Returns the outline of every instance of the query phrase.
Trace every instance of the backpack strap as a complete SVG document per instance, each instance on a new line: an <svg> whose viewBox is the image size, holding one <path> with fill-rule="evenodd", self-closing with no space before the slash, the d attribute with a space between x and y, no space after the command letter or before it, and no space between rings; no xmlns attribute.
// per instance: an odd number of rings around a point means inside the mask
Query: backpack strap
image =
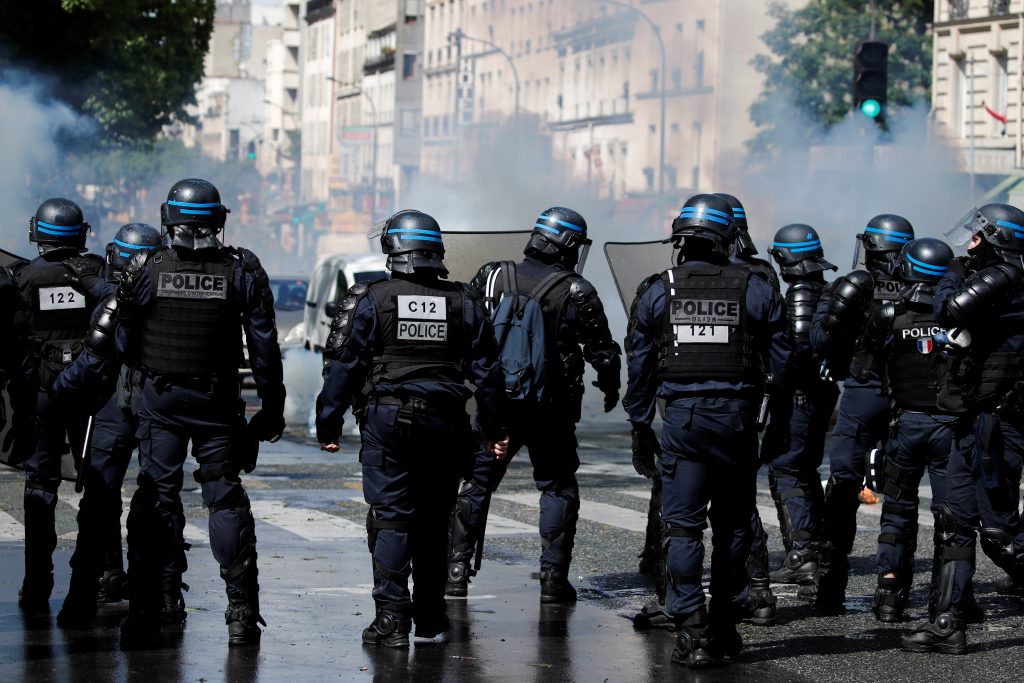
<svg viewBox="0 0 1024 683"><path fill-rule="evenodd" d="M529 294L529 298L540 302L558 283L576 274L569 271L558 271L550 274L540 281L536 286Z"/></svg>

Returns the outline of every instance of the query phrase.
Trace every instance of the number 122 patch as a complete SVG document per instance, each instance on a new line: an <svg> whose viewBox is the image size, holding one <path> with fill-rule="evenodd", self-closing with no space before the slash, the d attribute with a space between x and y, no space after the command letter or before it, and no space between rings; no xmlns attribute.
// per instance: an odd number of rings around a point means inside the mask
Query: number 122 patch
<svg viewBox="0 0 1024 683"><path fill-rule="evenodd" d="M59 286L55 287L45 287L39 289L39 311L71 309L81 309L86 307L86 303L84 295L69 286Z"/></svg>

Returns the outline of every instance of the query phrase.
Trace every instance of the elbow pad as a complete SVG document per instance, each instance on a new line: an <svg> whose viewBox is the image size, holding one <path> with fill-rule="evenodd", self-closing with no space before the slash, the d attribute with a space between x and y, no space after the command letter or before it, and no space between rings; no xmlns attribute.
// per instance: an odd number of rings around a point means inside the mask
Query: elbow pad
<svg viewBox="0 0 1024 683"><path fill-rule="evenodd" d="M895 307L893 303L889 302L879 308L869 319L865 329L864 338L864 346L869 353L876 354L883 348L887 337L893 327L895 312Z"/></svg>
<svg viewBox="0 0 1024 683"><path fill-rule="evenodd" d="M855 331L862 319L868 302L873 294L874 281L871 275L865 271L854 271L840 279L834 289L829 308L822 321L821 330L832 341L837 341L842 337Z"/></svg>
<svg viewBox="0 0 1024 683"><path fill-rule="evenodd" d="M98 358L108 361L114 361L116 357L115 336L118 325L118 303L115 295L109 295L100 302L93 315L91 327L84 340L84 344L87 350Z"/></svg>
<svg viewBox="0 0 1024 683"><path fill-rule="evenodd" d="M582 332L584 343L600 346L614 345L612 340L608 322L602 303L594 287L586 280L582 278L576 278L572 283L569 290L569 295L577 312ZM615 345L616 355L619 353L618 345Z"/></svg>
<svg viewBox="0 0 1024 683"><path fill-rule="evenodd" d="M1024 273L1018 268L1004 263L980 270L967 278L961 287L946 303L946 311L957 327L965 327L978 320L1002 302L1011 298L1020 291L1024 280Z"/></svg>
<svg viewBox="0 0 1024 683"><path fill-rule="evenodd" d="M324 351L325 359L336 358L340 352L346 345L349 339L353 320L359 299L368 292L368 284L363 282L352 285L339 305L338 311L332 320L329 334Z"/></svg>
<svg viewBox="0 0 1024 683"><path fill-rule="evenodd" d="M802 341L809 341L811 326L815 310L820 294L820 287L807 283L800 282L791 286L787 292L786 297L787 312L791 333L794 339Z"/></svg>

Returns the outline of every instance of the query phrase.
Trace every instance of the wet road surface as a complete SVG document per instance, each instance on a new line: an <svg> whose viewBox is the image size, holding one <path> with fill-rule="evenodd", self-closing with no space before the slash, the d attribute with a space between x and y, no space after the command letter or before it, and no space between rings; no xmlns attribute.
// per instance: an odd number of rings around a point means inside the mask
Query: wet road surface
<svg viewBox="0 0 1024 683"><path fill-rule="evenodd" d="M262 611L269 623L260 648L227 648L223 585L208 546L205 511L190 475L183 494L190 542L186 628L166 635L161 649L123 653L118 646L118 625L128 609L124 603L102 607L95 629L63 632L53 622L66 590L78 499L64 483L57 512L59 541L51 617L25 621L15 603L22 575L21 474L0 470L0 681L31 680L354 680L639 681L668 680L812 680L915 681L1016 680L1024 658L1024 602L996 595L991 583L999 574L987 559L979 558L978 599L988 614L985 624L970 627L971 654L963 657L912 655L896 650L899 636L910 624L877 624L869 610L875 582L874 555L880 505L861 507L846 616L824 619L796 598L795 586L776 586L780 613L776 627L740 626L746 646L740 663L696 673L669 662L674 639L668 632L636 633L627 618L652 597L653 584L636 573L636 556L643 544L647 488L630 466L628 431L621 421L591 414L581 433L581 517L571 572L581 592L576 606L540 607L538 583L532 578L540 545L535 530L537 500L527 456L517 457L493 503L483 569L472 585L469 599L449 601L452 629L443 643L416 639L410 652L394 652L361 645L358 634L373 618L362 498L354 437L339 456L326 456L299 435L265 448L255 476L245 476L257 521ZM910 613L916 621L926 610L932 528L927 488L923 491L917 572ZM758 502L770 534L773 569L782 559L774 508L763 481ZM134 466L123 490L127 500L134 489Z"/></svg>

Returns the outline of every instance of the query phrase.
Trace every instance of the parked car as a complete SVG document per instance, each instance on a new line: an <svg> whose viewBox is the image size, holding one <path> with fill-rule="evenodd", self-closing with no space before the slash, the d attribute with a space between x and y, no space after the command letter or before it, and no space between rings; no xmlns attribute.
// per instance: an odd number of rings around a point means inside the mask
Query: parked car
<svg viewBox="0 0 1024 683"><path fill-rule="evenodd" d="M304 337L303 344L305 348L321 353L328 337L331 322L345 293L354 284L361 282L372 282L387 277L385 255L330 255L322 257L318 260L308 289L302 333Z"/></svg>
<svg viewBox="0 0 1024 683"><path fill-rule="evenodd" d="M270 286L273 293L275 313L278 331L278 340L283 354L287 353L288 349L300 346L304 343L303 326L303 317L309 286L309 279L305 276L281 275L270 275ZM252 372L249 366L248 350L244 347L240 370L240 378L243 386L253 386ZM243 347L245 344L245 338L243 333Z"/></svg>

